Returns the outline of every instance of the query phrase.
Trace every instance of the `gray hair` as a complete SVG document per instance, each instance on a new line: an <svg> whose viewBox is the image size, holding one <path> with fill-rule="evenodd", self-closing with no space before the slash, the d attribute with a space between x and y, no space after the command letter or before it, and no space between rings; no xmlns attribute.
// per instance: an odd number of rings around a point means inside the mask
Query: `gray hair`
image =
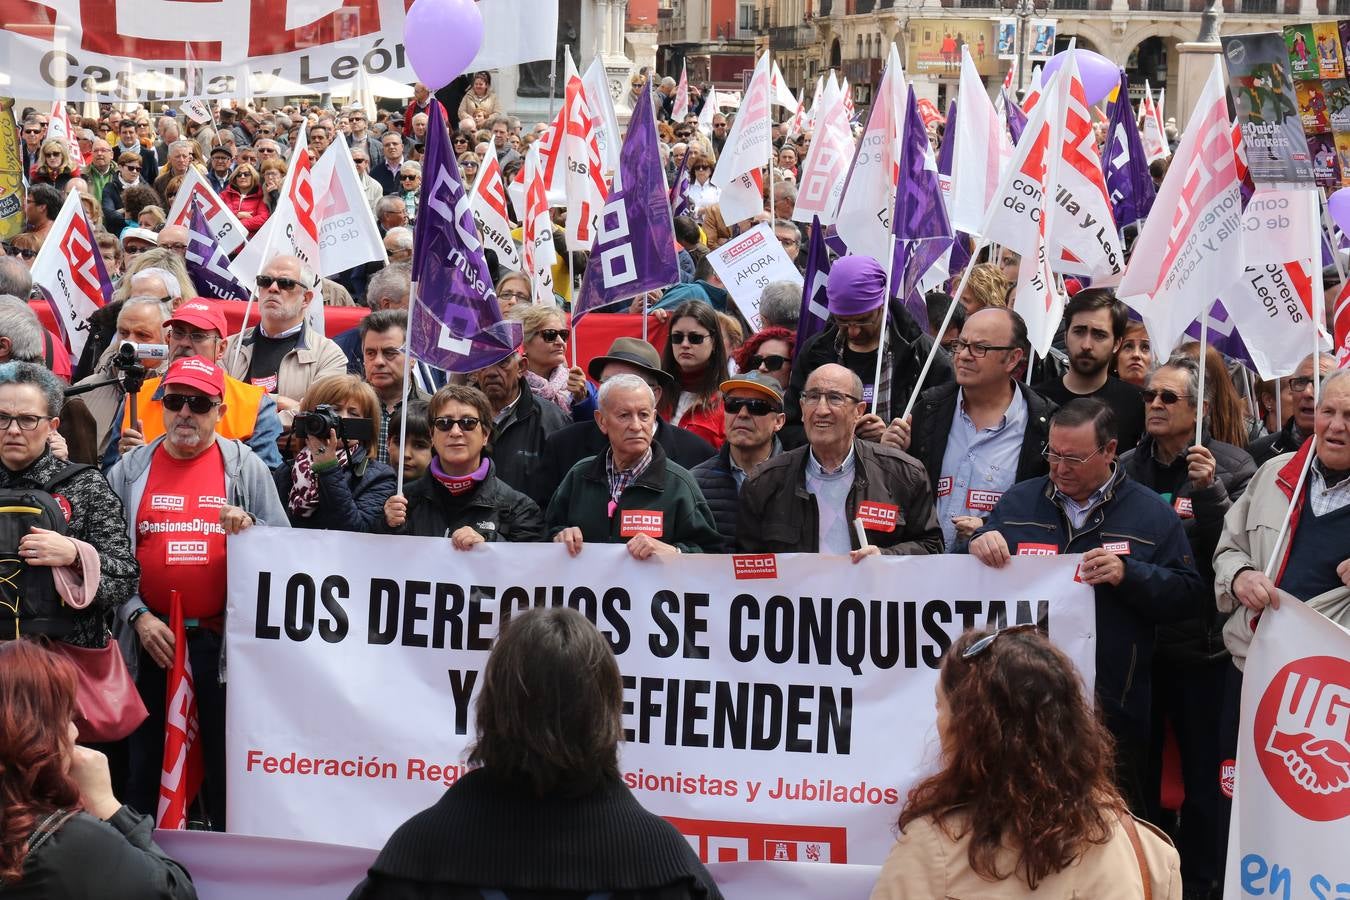
<svg viewBox="0 0 1350 900"><path fill-rule="evenodd" d="M38 364L26 361L13 361L0 364L0 384L31 385L37 387L43 396L46 404L46 415L58 415L64 403L64 389L62 384L52 372Z"/></svg>
<svg viewBox="0 0 1350 900"><path fill-rule="evenodd" d="M397 211L402 211L406 209L406 205L403 199L392 195L388 195L381 198L377 202L375 212L377 217L381 216L388 212Z"/></svg>
<svg viewBox="0 0 1350 900"><path fill-rule="evenodd" d="M166 269L158 267L148 267L138 271L131 276L130 282L134 290L136 280L151 277L159 278L165 286L165 290L168 296L174 299L179 299L183 296L182 287L176 275L172 272Z"/></svg>
<svg viewBox="0 0 1350 900"><path fill-rule="evenodd" d="M629 373L622 373L605 380L600 386L598 394L598 404L602 409L606 406L608 398L616 392L634 390L644 393L655 407L656 400L654 391L644 379L635 374Z"/></svg>
<svg viewBox="0 0 1350 900"><path fill-rule="evenodd" d="M7 256L0 258L0 293L12 295L21 298L27 298L31 295L33 284L30 269L16 258Z"/></svg>
<svg viewBox="0 0 1350 900"><path fill-rule="evenodd" d="M44 345L41 326L36 315L26 302L13 295L0 295L0 337L7 337L10 342L12 360L40 363L43 361Z"/></svg>
<svg viewBox="0 0 1350 900"><path fill-rule="evenodd" d="M1350 376L1350 368L1336 368L1326 376L1321 385L1321 392L1323 396L1332 385L1341 380Z"/></svg>
<svg viewBox="0 0 1350 900"><path fill-rule="evenodd" d="M1165 369L1173 370L1183 374L1187 381L1186 391L1193 407L1198 407L1200 368L1199 362L1191 357L1177 353L1147 375L1146 384L1151 388L1154 377L1161 371ZM1212 385L1207 384L1205 401L1212 399Z"/></svg>
<svg viewBox="0 0 1350 900"><path fill-rule="evenodd" d="M373 301L381 297L396 297L406 303L408 299L411 285L410 268L406 266L397 264L384 267L369 278L366 293L368 300Z"/></svg>
<svg viewBox="0 0 1350 900"><path fill-rule="evenodd" d="M802 299L802 286L790 281L776 281L769 284L762 291L759 310L764 327L780 326L792 330L796 328L799 319Z"/></svg>
<svg viewBox="0 0 1350 900"><path fill-rule="evenodd" d="M773 202L776 203L781 200L787 201L795 203L798 195L796 187L792 184L780 181L775 183L773 189Z"/></svg>
<svg viewBox="0 0 1350 900"><path fill-rule="evenodd" d="M385 237L387 241L391 236L396 249L402 250L413 249L414 235L412 229L405 226L396 226L387 231Z"/></svg>
<svg viewBox="0 0 1350 900"><path fill-rule="evenodd" d="M169 307L158 297L150 295L134 295L124 300L118 315L119 321L123 313L141 306L151 307L159 314L161 324L167 321L171 313Z"/></svg>
<svg viewBox="0 0 1350 900"><path fill-rule="evenodd" d="M422 166L420 162L409 160L404 160L400 166L400 173L409 172L421 176L422 174Z"/></svg>
<svg viewBox="0 0 1350 900"><path fill-rule="evenodd" d="M196 158L193 149L200 150L195 141L187 139L172 140L167 149L170 155L177 150L181 149L185 149Z"/></svg>

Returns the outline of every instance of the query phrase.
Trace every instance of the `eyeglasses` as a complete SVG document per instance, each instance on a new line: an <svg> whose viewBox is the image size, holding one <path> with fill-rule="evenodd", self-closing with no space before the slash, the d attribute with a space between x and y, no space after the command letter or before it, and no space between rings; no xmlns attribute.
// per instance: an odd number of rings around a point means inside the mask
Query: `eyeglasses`
<svg viewBox="0 0 1350 900"><path fill-rule="evenodd" d="M53 417L30 414L13 415L0 413L0 432L7 431L15 423L21 431L34 431L41 421L49 420Z"/></svg>
<svg viewBox="0 0 1350 900"><path fill-rule="evenodd" d="M1022 631L1036 630L1038 626L1032 623L1022 623L995 630L994 632L979 639L967 647L961 654L963 660L968 660L977 657L988 649L998 637L1004 634Z"/></svg>
<svg viewBox="0 0 1350 900"><path fill-rule="evenodd" d="M725 398L723 407L728 414L737 415L743 410L748 411L752 416L760 417L774 413L781 412L781 408L767 399L736 398Z"/></svg>
<svg viewBox="0 0 1350 900"><path fill-rule="evenodd" d="M275 277L267 275L259 275L254 279L257 287L264 290L269 288L275 283L282 291L289 291L299 287L303 287L308 288L308 286L298 280L286 277Z"/></svg>
<svg viewBox="0 0 1350 900"><path fill-rule="evenodd" d="M198 330L190 331L180 326L170 326L169 333L172 338L176 340L189 340L194 344L217 338L217 334L213 332L207 332Z"/></svg>
<svg viewBox="0 0 1350 900"><path fill-rule="evenodd" d="M511 300L517 302L524 302L531 299L529 294L515 291L502 291L498 293L499 299Z"/></svg>
<svg viewBox="0 0 1350 900"><path fill-rule="evenodd" d="M50 151L43 154L45 158L60 158L64 155L59 151Z"/></svg>
<svg viewBox="0 0 1350 900"><path fill-rule="evenodd" d="M670 333L670 344L677 345L687 343L694 346L701 345L710 338L710 334L697 332L681 332L678 331Z"/></svg>
<svg viewBox="0 0 1350 900"><path fill-rule="evenodd" d="M181 412L186 404L192 414L203 415L209 413L211 409L219 405L220 401L204 396L166 393L162 399L164 407L174 413Z"/></svg>
<svg viewBox="0 0 1350 900"><path fill-rule="evenodd" d="M1090 455L1082 458L1063 455L1053 451L1047 445L1042 451L1042 455L1050 465L1064 465L1070 467L1077 467L1085 464L1103 451L1105 447L1099 447Z"/></svg>
<svg viewBox="0 0 1350 900"><path fill-rule="evenodd" d="M42 134L42 129L24 129L22 134L31 135L38 135Z"/></svg>
<svg viewBox="0 0 1350 900"><path fill-rule="evenodd" d="M560 339L564 341L569 340L571 329L563 328L561 329L543 329L535 334L540 337L546 342L551 343Z"/></svg>
<svg viewBox="0 0 1350 900"><path fill-rule="evenodd" d="M747 360L749 370L756 370L762 368L770 372L776 372L791 361L786 357L777 354L767 356L753 355Z"/></svg>
<svg viewBox="0 0 1350 900"><path fill-rule="evenodd" d="M258 148L257 151L260 155L276 155L280 152L276 149L272 148Z"/></svg>
<svg viewBox="0 0 1350 900"><path fill-rule="evenodd" d="M438 416L431 421L435 431L446 433L450 432L457 425L463 433L467 434L475 431L481 423L480 418L470 417L463 417L457 418L446 416Z"/></svg>
<svg viewBox="0 0 1350 900"><path fill-rule="evenodd" d="M479 164L475 162L464 162L460 164L462 169L472 169L476 170L479 166Z"/></svg>
<svg viewBox="0 0 1350 900"><path fill-rule="evenodd" d="M801 398L803 408L817 405L823 400L831 409L839 409L850 403L860 403L860 398L837 391L829 391L809 390L802 393Z"/></svg>
<svg viewBox="0 0 1350 900"><path fill-rule="evenodd" d="M185 253L188 248L188 244L176 242L172 243L167 243L161 242L158 247L165 249L169 249L174 252Z"/></svg>
<svg viewBox="0 0 1350 900"><path fill-rule="evenodd" d="M1300 393L1306 390L1313 384L1314 380L1312 377L1304 376L1296 376L1288 379L1288 383L1290 390L1294 393Z"/></svg>
<svg viewBox="0 0 1350 900"><path fill-rule="evenodd" d="M1001 345L975 344L958 338L953 344L953 356L967 350L973 358L980 359L985 357L989 351L994 350L1006 351L1018 348L1012 345Z"/></svg>
<svg viewBox="0 0 1350 900"><path fill-rule="evenodd" d="M1168 406L1174 405L1183 399L1189 399L1189 394L1179 394L1170 390L1162 390L1146 389L1141 392L1142 399L1146 405L1151 405L1155 399L1161 398L1162 402Z"/></svg>
<svg viewBox="0 0 1350 900"><path fill-rule="evenodd" d="M368 165L369 161L368 159L359 157L353 157L353 161L355 165Z"/></svg>

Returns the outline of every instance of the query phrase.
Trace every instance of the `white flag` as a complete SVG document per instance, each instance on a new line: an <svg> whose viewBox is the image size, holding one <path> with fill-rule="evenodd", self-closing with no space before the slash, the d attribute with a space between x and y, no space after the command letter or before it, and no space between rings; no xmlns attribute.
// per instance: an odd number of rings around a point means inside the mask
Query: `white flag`
<svg viewBox="0 0 1350 900"><path fill-rule="evenodd" d="M1156 160L1166 158L1170 153L1158 109L1155 107L1149 84L1146 79L1144 96L1141 102L1142 121L1141 126L1141 139L1147 162L1151 163Z"/></svg>
<svg viewBox="0 0 1350 900"><path fill-rule="evenodd" d="M810 132L815 132L819 118L821 100L826 81L825 75L818 76L810 107L807 113L804 129ZM837 93L838 86L831 69L829 82L834 84Z"/></svg>
<svg viewBox="0 0 1350 900"><path fill-rule="evenodd" d="M689 92L687 76L687 61L682 67L681 73L672 107L671 119L675 123L682 123L688 114L689 108Z"/></svg>
<svg viewBox="0 0 1350 900"><path fill-rule="evenodd" d="M495 154L489 152L470 191L470 208L484 246L493 250L501 267L516 272L523 271L522 263L512 236L512 230L507 211L507 196Z"/></svg>
<svg viewBox="0 0 1350 900"><path fill-rule="evenodd" d="M798 180L797 200L793 215L794 220L809 223L813 217L819 217L821 226L833 225L854 149L854 144L846 113L836 84L830 80L819 102L825 107L817 122L817 126Z"/></svg>
<svg viewBox="0 0 1350 900"><path fill-rule="evenodd" d="M1217 57L1154 204L1155 213L1146 220L1117 293L1119 298L1141 313L1155 348L1165 355L1172 350L1188 326L1241 276L1246 266L1241 223L1241 197L1221 65Z"/></svg>
<svg viewBox="0 0 1350 900"><path fill-rule="evenodd" d="M903 72L896 47L892 43L888 60L864 134L856 152L841 198L835 221L838 234L853 255L867 255L884 263L893 250L891 237L900 151L900 140L903 130L907 95Z"/></svg>
<svg viewBox="0 0 1350 900"><path fill-rule="evenodd" d="M59 330L73 358L78 358L87 340L89 317L106 303L111 288L98 247L95 242L93 228L85 213L78 192L66 194L63 204L31 267L32 280L51 308Z"/></svg>
<svg viewBox="0 0 1350 900"><path fill-rule="evenodd" d="M553 238L553 230L544 183L543 167L540 156L539 142L535 142L526 154L524 176L526 187L526 210L522 230L525 274L531 277L533 304L538 305L555 305L552 269L558 260Z"/></svg>
<svg viewBox="0 0 1350 900"><path fill-rule="evenodd" d="M773 104L782 106L795 114L799 108L800 104L787 84L776 60L771 63L771 100Z"/></svg>
<svg viewBox="0 0 1350 900"><path fill-rule="evenodd" d="M720 111L718 94L715 88L710 85L702 108L698 117L697 126L700 132L710 138L713 132L712 125L713 116Z"/></svg>
<svg viewBox="0 0 1350 900"><path fill-rule="evenodd" d="M588 68L582 80L595 122L594 126L595 134L605 172L611 173L617 170L619 164L622 136L604 68L597 56Z"/></svg>
<svg viewBox="0 0 1350 900"><path fill-rule="evenodd" d="M281 255L294 255L318 275L326 274L321 271L315 193L310 160L307 148L307 129L302 123L297 139L290 166L283 182L275 210L267 221L232 262L230 268L242 285L253 287L258 275L272 258ZM322 304L317 296L308 306L311 312L318 306L316 317L322 316Z"/></svg>
<svg viewBox="0 0 1350 900"><path fill-rule="evenodd" d="M208 225L221 249L227 254L233 254L248 241L248 233L233 212L229 210L209 183L194 166L190 165L167 216L168 224L189 227L191 216L191 201L195 197L200 204Z"/></svg>
<svg viewBox="0 0 1350 900"><path fill-rule="evenodd" d="M387 253L345 140L334 140L313 167L312 180L316 188L317 215L319 239L319 259L318 274L328 276L371 262L387 263Z"/></svg>
<svg viewBox="0 0 1350 900"><path fill-rule="evenodd" d="M564 108L562 149L566 198L565 236L569 251L589 251L594 239L595 221L604 207L607 191L595 129L595 119L591 112L585 88L569 52L566 56L566 87Z"/></svg>
<svg viewBox="0 0 1350 900"><path fill-rule="evenodd" d="M52 140L61 140L65 142L72 165L72 171L78 174L84 166L84 160L71 124L66 103L59 100L54 103L49 117L47 133L42 143ZM147 180L152 182L156 176L152 173L147 173Z"/></svg>
<svg viewBox="0 0 1350 900"><path fill-rule="evenodd" d="M205 102L198 98L186 100L180 107L181 111L196 124L206 124L213 121L211 113Z"/></svg>
<svg viewBox="0 0 1350 900"><path fill-rule="evenodd" d="M949 217L954 230L977 235L1000 183L1000 154L992 151L1001 144L999 118L971 56L967 45L962 50L958 112L954 137Z"/></svg>
<svg viewBox="0 0 1350 900"><path fill-rule="evenodd" d="M737 190L735 183L749 173L756 172L770 164L772 152L770 121L770 90L769 53L760 57L736 118L731 128L711 181L723 191L718 205L727 224L748 219L764 210L763 195L750 196L742 183Z"/></svg>

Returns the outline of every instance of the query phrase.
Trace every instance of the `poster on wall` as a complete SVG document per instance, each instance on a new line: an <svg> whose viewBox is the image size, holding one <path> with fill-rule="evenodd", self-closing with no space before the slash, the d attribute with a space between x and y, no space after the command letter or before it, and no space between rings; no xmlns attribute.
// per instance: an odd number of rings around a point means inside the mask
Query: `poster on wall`
<svg viewBox="0 0 1350 900"><path fill-rule="evenodd" d="M1046 60L1055 54L1057 27L1057 20L1051 19L1031 19L1029 23L1030 35L1028 55L1031 60Z"/></svg>
<svg viewBox="0 0 1350 900"><path fill-rule="evenodd" d="M1313 179L1313 166L1294 83L1291 79L1290 28L1284 34L1273 32L1223 36L1221 42L1229 84L1242 134L1250 174L1256 183L1306 187ZM1311 28L1305 41L1311 41Z"/></svg>
<svg viewBox="0 0 1350 900"><path fill-rule="evenodd" d="M978 73L986 78L1000 74L995 35L996 21L991 19L911 19L908 25L907 40L907 64L912 74L934 75L955 78L959 76L962 47L968 47Z"/></svg>
<svg viewBox="0 0 1350 900"><path fill-rule="evenodd" d="M1016 37L1017 21L1012 18L1002 18L997 21L997 32L996 37L998 58L1007 60L1016 58Z"/></svg>

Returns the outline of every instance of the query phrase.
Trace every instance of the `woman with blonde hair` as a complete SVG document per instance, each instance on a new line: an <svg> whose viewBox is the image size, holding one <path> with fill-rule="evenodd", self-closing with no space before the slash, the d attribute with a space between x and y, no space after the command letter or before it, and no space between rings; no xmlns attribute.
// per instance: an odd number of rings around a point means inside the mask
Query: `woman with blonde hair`
<svg viewBox="0 0 1350 900"><path fill-rule="evenodd" d="M249 164L239 165L230 175L228 185L222 193L221 198L225 204L236 216L251 238L263 226L269 217L270 211L266 201L266 194L257 169Z"/></svg>
<svg viewBox="0 0 1350 900"><path fill-rule="evenodd" d="M589 386L582 368L568 366L568 343L572 332L567 326L565 313L558 307L527 304L517 304L508 316L522 323L523 331L522 345L526 364L525 377L531 391L541 401L553 403L571 418L576 410L591 398ZM581 417L588 420L594 409L592 403Z"/></svg>
<svg viewBox="0 0 1350 900"><path fill-rule="evenodd" d="M957 298L964 308L968 316L984 308L1008 306L1007 297L1010 285L997 265L990 263L979 263L972 268L961 295Z"/></svg>
<svg viewBox="0 0 1350 900"><path fill-rule="evenodd" d="M39 158L30 172L30 183L35 184L44 183L54 185L63 195L67 184L74 175L74 168L68 147L64 141L54 138L44 141L41 146Z"/></svg>

